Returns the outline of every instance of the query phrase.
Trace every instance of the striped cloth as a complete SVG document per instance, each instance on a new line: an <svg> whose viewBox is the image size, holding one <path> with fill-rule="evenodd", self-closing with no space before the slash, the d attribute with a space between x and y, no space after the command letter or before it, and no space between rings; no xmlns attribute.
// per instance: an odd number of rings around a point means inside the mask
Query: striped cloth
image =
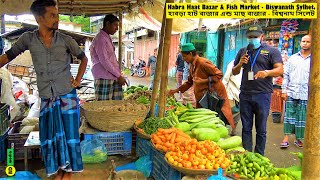
<svg viewBox="0 0 320 180"><path fill-rule="evenodd" d="M80 115L79 100L76 93L75 88L73 91L65 95L54 97L47 99L41 99L41 106L39 122L40 134L40 143L46 171L46 175L50 176L56 173L60 169L69 172L80 172L83 170L83 166L80 147L79 127L80 123Z"/></svg>
<svg viewBox="0 0 320 180"><path fill-rule="evenodd" d="M122 100L124 96L123 93L122 86L117 82L119 81L114 80L96 79L98 80L94 80L95 94L95 99L99 101L102 100Z"/></svg>
<svg viewBox="0 0 320 180"><path fill-rule="evenodd" d="M306 115L307 101L305 100L294 99L288 96L288 100L286 102L286 106L284 120L284 134L287 135L291 134L295 134L297 139L299 140L303 140L304 138L304 134L306 118Z"/></svg>

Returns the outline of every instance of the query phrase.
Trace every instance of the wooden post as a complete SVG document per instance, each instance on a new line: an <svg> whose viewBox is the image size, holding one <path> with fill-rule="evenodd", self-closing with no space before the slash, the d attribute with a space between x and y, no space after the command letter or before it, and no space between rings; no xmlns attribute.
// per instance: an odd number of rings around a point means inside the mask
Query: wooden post
<svg viewBox="0 0 320 180"><path fill-rule="evenodd" d="M320 117L320 100L319 102L320 94L320 75L320 60L319 62L320 54L319 50L320 46L320 31L318 31L318 28L312 28L312 50L311 65L309 81L309 92L306 119L305 138L303 152L304 156L302 166L302 179L304 180L319 179L320 175L320 143L319 139L320 133L320 125L319 121ZM317 2L317 19L312 19L312 27L320 27L320 0L316 0L312 2Z"/></svg>
<svg viewBox="0 0 320 180"><path fill-rule="evenodd" d="M119 33L118 48L118 60L120 68L121 70L122 66L121 68L122 64L122 23L123 19L122 12L120 12L119 15Z"/></svg>
<svg viewBox="0 0 320 180"><path fill-rule="evenodd" d="M171 41L172 25L173 20L172 19L163 19L163 21L165 20L165 38L160 40L165 42L163 42L163 51L162 66L161 83L160 87L159 104L159 118L164 117L166 101L166 96L168 81L168 74L169 58L169 54ZM166 0L166 3L174 3L174 0ZM166 14L166 11L164 11L164 14Z"/></svg>
<svg viewBox="0 0 320 180"><path fill-rule="evenodd" d="M163 53L163 41L165 34L165 25L166 21L165 6L164 7L164 12L163 16L161 30L161 34L160 36L161 37L157 36L160 40L159 44L157 57L156 68L154 78L151 101L150 113L153 118L155 115L155 106L157 102L158 98L158 94L160 78L161 77Z"/></svg>
<svg viewBox="0 0 320 180"><path fill-rule="evenodd" d="M0 33L3 34L5 33L5 18L4 14L1 14L0 17L1 25L0 26L1 28Z"/></svg>

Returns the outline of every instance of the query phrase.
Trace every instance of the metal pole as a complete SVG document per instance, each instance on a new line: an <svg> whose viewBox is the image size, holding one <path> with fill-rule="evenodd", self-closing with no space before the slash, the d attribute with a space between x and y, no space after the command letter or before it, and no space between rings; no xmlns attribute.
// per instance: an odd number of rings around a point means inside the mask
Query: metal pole
<svg viewBox="0 0 320 180"><path fill-rule="evenodd" d="M314 0L317 4L317 19L312 20L312 50L311 65L309 81L309 93L306 119L305 138L304 147L303 152L304 156L302 164L302 180L312 180L319 179L320 175L320 143L319 139L320 135L320 125L319 121L320 117L320 100L319 102L320 94L320 60L319 62L320 54L320 32L317 27L320 27L320 0Z"/></svg>

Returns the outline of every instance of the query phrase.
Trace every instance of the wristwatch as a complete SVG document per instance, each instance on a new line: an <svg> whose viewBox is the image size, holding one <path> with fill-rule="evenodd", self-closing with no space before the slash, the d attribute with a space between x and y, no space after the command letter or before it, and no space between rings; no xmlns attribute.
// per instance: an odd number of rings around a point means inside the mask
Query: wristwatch
<svg viewBox="0 0 320 180"><path fill-rule="evenodd" d="M267 77L269 74L269 70L263 70L267 73Z"/></svg>

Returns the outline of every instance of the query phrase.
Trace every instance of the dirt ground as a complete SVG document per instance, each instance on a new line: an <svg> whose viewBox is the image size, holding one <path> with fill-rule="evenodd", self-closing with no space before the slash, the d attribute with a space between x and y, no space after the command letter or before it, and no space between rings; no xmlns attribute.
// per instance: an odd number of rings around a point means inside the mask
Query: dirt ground
<svg viewBox="0 0 320 180"><path fill-rule="evenodd" d="M284 150L279 147L281 141L283 137L283 123L274 123L273 124L271 114L268 119L267 132L267 141L265 153L266 157L270 158L271 162L275 164L276 167L287 167L295 165L299 165L299 161L295 155L291 155L290 152L302 152L302 149L298 148L293 145L293 138L289 139L290 147ZM81 173L73 174L75 175L71 178L75 180L98 179L107 179L110 171L109 170L111 167L111 159L115 160L116 165L118 166L126 164L136 160L134 156L125 157L120 155L118 156L109 156L107 162L99 164L85 164L84 167L85 170ZM43 179L53 179L51 178L46 178L44 170L42 161L38 159L29 161L29 170L36 173ZM137 84L149 85L149 77L142 78L134 77L129 77L131 85L139 85ZM15 166L18 171L23 171L24 169L23 161L16 161ZM0 177L5 177L4 171L5 167L5 163L0 163ZM175 88L176 84L174 78L170 78L168 86L171 88ZM242 127L240 122L237 127L237 135L241 135L241 129ZM255 137L255 130L253 130L253 137Z"/></svg>

